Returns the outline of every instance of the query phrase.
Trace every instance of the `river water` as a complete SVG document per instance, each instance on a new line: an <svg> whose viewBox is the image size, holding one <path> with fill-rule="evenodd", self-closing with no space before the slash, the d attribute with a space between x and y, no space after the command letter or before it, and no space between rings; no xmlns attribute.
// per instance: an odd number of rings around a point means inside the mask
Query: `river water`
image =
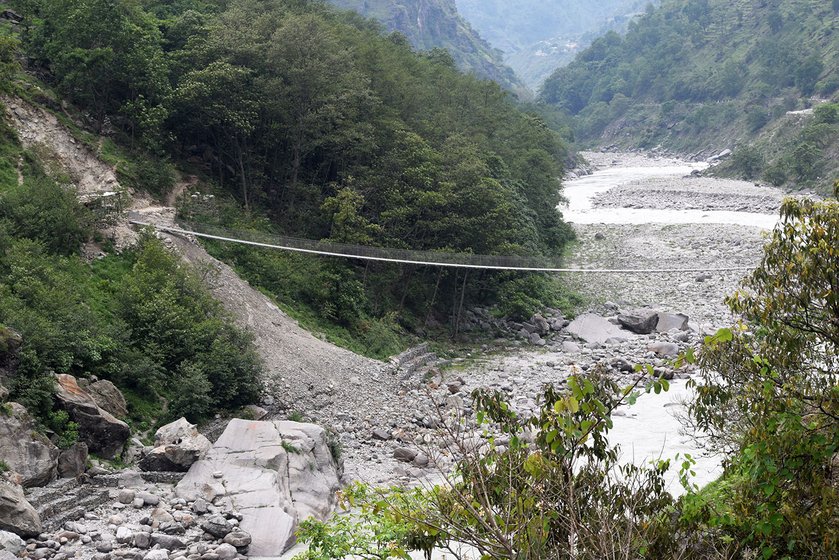
<svg viewBox="0 0 839 560"><path fill-rule="evenodd" d="M651 179L670 178L678 182L693 171L706 169L708 164L672 161L664 165L636 166L615 166L599 170L590 175L567 182L564 189L564 194L568 202L560 207L567 221L576 224L721 224L751 226L771 230L777 222L777 215L737 211L689 209L680 208L676 205L667 209L643 208L599 208L593 203L598 195L614 188ZM738 183L720 181L720 192L726 194L737 193Z"/></svg>

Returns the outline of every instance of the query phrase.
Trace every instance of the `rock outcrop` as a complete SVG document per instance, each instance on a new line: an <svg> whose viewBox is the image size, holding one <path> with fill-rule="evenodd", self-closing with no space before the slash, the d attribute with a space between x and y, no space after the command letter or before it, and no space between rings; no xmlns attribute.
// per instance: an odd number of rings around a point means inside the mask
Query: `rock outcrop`
<svg viewBox="0 0 839 560"><path fill-rule="evenodd" d="M61 451L58 460L58 473L61 478L73 478L77 477L85 472L89 454L87 444L81 442L77 442L69 448Z"/></svg>
<svg viewBox="0 0 839 560"><path fill-rule="evenodd" d="M0 412L0 459L13 471L19 475L21 483L27 487L44 486L57 477L57 461L60 451L43 435L38 433L35 421L23 406L17 403L7 403L5 407L5 412Z"/></svg>
<svg viewBox="0 0 839 560"><path fill-rule="evenodd" d="M589 343L604 343L608 340L614 338L626 338L630 334L599 315L588 313L579 316L567 326L568 332Z"/></svg>
<svg viewBox="0 0 839 560"><path fill-rule="evenodd" d="M197 461L203 457L212 446L211 442L197 430L196 426L188 422L184 417L161 428L155 434L155 446L139 463L140 468L145 471L156 471L185 472Z"/></svg>
<svg viewBox="0 0 839 560"><path fill-rule="evenodd" d="M88 384L82 384L80 379L79 383L82 388L91 395L98 406L117 418L124 418L128 416L127 404L125 398L118 388L112 382L105 380L101 380Z"/></svg>
<svg viewBox="0 0 839 560"><path fill-rule="evenodd" d="M130 430L127 424L100 407L89 393L80 388L75 377L65 374L56 375L56 398L59 405L67 411L71 419L79 425L79 434L81 441L87 444L90 451L96 453L105 458L112 458L116 456L130 436Z"/></svg>
<svg viewBox="0 0 839 560"><path fill-rule="evenodd" d="M299 521L312 516L323 520L333 509L340 484L340 469L330 452L325 429L315 425L280 421L268 422L232 420L223 434L203 459L195 463L176 488L176 495L190 501L202 499L219 506L234 509L242 515L240 527L252 536L249 555L259 557L279 557L294 541L294 532Z"/></svg>
<svg viewBox="0 0 839 560"><path fill-rule="evenodd" d="M37 513L25 497L22 487L0 480L0 530L11 532L23 537L33 537L39 535L42 531L41 521Z"/></svg>

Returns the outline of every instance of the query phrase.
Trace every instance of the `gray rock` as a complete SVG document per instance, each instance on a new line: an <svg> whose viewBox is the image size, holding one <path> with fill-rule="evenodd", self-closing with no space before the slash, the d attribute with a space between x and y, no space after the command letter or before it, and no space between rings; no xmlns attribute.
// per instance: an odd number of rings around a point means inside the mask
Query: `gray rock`
<svg viewBox="0 0 839 560"><path fill-rule="evenodd" d="M228 522L223 516L217 515L205 521L201 525L201 527L204 531L217 538L222 538L233 531L233 525Z"/></svg>
<svg viewBox="0 0 839 560"><path fill-rule="evenodd" d="M147 549L151 547L151 534L146 532L139 532L134 535L134 546L141 549Z"/></svg>
<svg viewBox="0 0 839 560"><path fill-rule="evenodd" d="M56 398L61 407L67 411L71 419L79 425L80 440L87 444L90 451L98 454L104 458L111 459L120 451L124 444L130 436L130 430L128 425L98 406L90 394L80 388L75 377L67 374L56 374Z"/></svg>
<svg viewBox="0 0 839 560"><path fill-rule="evenodd" d="M202 498L197 498L192 505L192 511L199 515L203 515L209 511L209 503Z"/></svg>
<svg viewBox="0 0 839 560"><path fill-rule="evenodd" d="M39 433L35 421L24 407L17 403L7 403L8 414L0 413L0 456L10 469L20 475L24 487L44 486L57 477L57 461L60 451L46 437Z"/></svg>
<svg viewBox="0 0 839 560"><path fill-rule="evenodd" d="M7 551L0 549L0 560L18 560L18 559L17 555Z"/></svg>
<svg viewBox="0 0 839 560"><path fill-rule="evenodd" d="M372 439L382 441L387 441L391 439L391 435L388 431L381 428L375 428L372 433Z"/></svg>
<svg viewBox="0 0 839 560"><path fill-rule="evenodd" d="M0 531L0 551L5 551L17 556L24 550L26 543L16 534L6 531Z"/></svg>
<svg viewBox="0 0 839 560"><path fill-rule="evenodd" d="M176 488L176 495L191 502L200 497L221 507L238 511L244 516L239 526L253 537L248 553L255 557L280 557L293 542L298 519L313 517L325 520L335 505L337 491L340 487L340 469L332 455L325 429L315 425L281 421L259 422L236 419L230 422L222 435L203 459L195 463Z"/></svg>
<svg viewBox="0 0 839 560"><path fill-rule="evenodd" d="M169 556L169 551L165 549L156 549L148 552L143 558L143 560L168 560Z"/></svg>
<svg viewBox="0 0 839 560"><path fill-rule="evenodd" d="M567 330L568 332L589 343L603 343L610 338L626 336L626 332L599 315L588 313L578 317L568 325Z"/></svg>
<svg viewBox="0 0 839 560"><path fill-rule="evenodd" d="M252 540L251 536L247 533L239 530L235 530L224 537L223 542L232 545L238 549L242 549L247 547L251 544Z"/></svg>
<svg viewBox="0 0 839 560"><path fill-rule="evenodd" d="M259 406L255 405L247 405L243 410L244 415L249 418L253 420L261 420L265 418L269 414L267 410Z"/></svg>
<svg viewBox="0 0 839 560"><path fill-rule="evenodd" d="M154 494L147 492L138 492L135 497L143 500L144 505L149 506L156 506L161 503L160 497Z"/></svg>
<svg viewBox="0 0 839 560"><path fill-rule="evenodd" d="M113 545L113 541L109 540L104 540L97 543L96 548L97 552L105 554L112 552L114 547Z"/></svg>
<svg viewBox="0 0 839 560"><path fill-rule="evenodd" d="M85 472L88 458L88 445L82 442L76 442L69 448L61 451L58 458L58 473L61 478L76 478Z"/></svg>
<svg viewBox="0 0 839 560"><path fill-rule="evenodd" d="M135 499L136 495L136 491L129 489L122 489L118 494L117 498L118 502L122 503L127 505L132 503Z"/></svg>
<svg viewBox="0 0 839 560"><path fill-rule="evenodd" d="M215 552L218 556L220 560L232 560L238 556L238 552L235 547L227 543L223 543L217 548Z"/></svg>
<svg viewBox="0 0 839 560"><path fill-rule="evenodd" d="M180 538L170 535L162 533L153 533L151 536L151 540L152 546L158 546L161 548L169 550L178 550L185 549L186 545Z"/></svg>
<svg viewBox="0 0 839 560"><path fill-rule="evenodd" d="M186 472L190 466L203 457L212 446L211 442L197 430L196 426L188 422L184 417L161 428L155 434L155 446L139 463L140 468L145 471L157 471Z"/></svg>
<svg viewBox="0 0 839 560"><path fill-rule="evenodd" d="M533 333L529 335L528 339L531 344L535 345L539 345L543 341L541 337L538 333Z"/></svg>
<svg viewBox="0 0 839 560"><path fill-rule="evenodd" d="M531 321L536 327L539 334L543 336L550 332L550 326L546 319L540 314L535 314L531 320Z"/></svg>
<svg viewBox="0 0 839 560"><path fill-rule="evenodd" d="M637 334L651 334L656 328L659 316L658 313L650 309L640 309L618 315L618 322L626 329Z"/></svg>
<svg viewBox="0 0 839 560"><path fill-rule="evenodd" d="M116 542L123 544L133 544L134 540L134 533L128 527L122 526L117 528L116 535Z"/></svg>
<svg viewBox="0 0 839 560"><path fill-rule="evenodd" d="M409 448L401 447L395 450L393 454L394 458L402 462L411 462L415 459L419 452Z"/></svg>
<svg viewBox="0 0 839 560"><path fill-rule="evenodd" d="M674 357L678 356L680 349L678 345L673 343L661 342L656 342L648 345L647 349L655 353L660 356L665 357Z"/></svg>
<svg viewBox="0 0 839 560"><path fill-rule="evenodd" d="M572 353L577 354L581 352L581 348L577 343L570 341L566 341L561 344L561 348L563 352L568 353Z"/></svg>
<svg viewBox="0 0 839 560"><path fill-rule="evenodd" d="M658 322L656 328L657 332L666 332L673 330L688 331L689 316L682 314L658 313Z"/></svg>
<svg viewBox="0 0 839 560"><path fill-rule="evenodd" d="M423 453L418 453L413 460L413 464L418 467L423 468L429 466L429 457Z"/></svg>
<svg viewBox="0 0 839 560"><path fill-rule="evenodd" d="M0 480L0 530L13 533L25 538L37 536L44 531L38 514L26 499L22 487Z"/></svg>
<svg viewBox="0 0 839 560"><path fill-rule="evenodd" d="M123 395L119 390L112 382L105 380L100 380L87 386L85 389L91 396L99 407L118 418L125 418L128 414L126 401Z"/></svg>

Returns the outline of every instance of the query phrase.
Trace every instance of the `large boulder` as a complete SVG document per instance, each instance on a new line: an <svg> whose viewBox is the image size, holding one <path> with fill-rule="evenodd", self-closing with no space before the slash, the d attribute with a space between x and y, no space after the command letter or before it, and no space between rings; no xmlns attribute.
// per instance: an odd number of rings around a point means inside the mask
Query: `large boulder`
<svg viewBox="0 0 839 560"><path fill-rule="evenodd" d="M87 444L90 451L98 454L104 458L109 459L116 456L130 436L130 430L127 424L98 406L91 395L79 387L78 383L75 377L65 374L56 375L56 398L59 405L67 411L71 419L79 425L80 440Z"/></svg>
<svg viewBox="0 0 839 560"><path fill-rule="evenodd" d="M25 538L38 536L43 530L41 522L37 513L25 497L22 487L0 480L0 531L8 531Z"/></svg>
<svg viewBox="0 0 839 560"><path fill-rule="evenodd" d="M61 452L58 459L58 473L61 478L75 478L84 473L86 470L89 453L87 444L81 442L77 442Z"/></svg>
<svg viewBox="0 0 839 560"><path fill-rule="evenodd" d="M640 309L621 314L617 318L622 327L637 334L650 334L655 330L659 319L657 312L651 309Z"/></svg>
<svg viewBox="0 0 839 560"><path fill-rule="evenodd" d="M655 329L659 332L667 332L672 330L689 331L688 323L690 319L687 315L679 313L678 314L664 313L658 313L658 321Z"/></svg>
<svg viewBox="0 0 839 560"><path fill-rule="evenodd" d="M587 313L578 317L568 325L567 330L568 332L589 343L603 343L612 338L622 338L626 337L627 333L601 316L591 313Z"/></svg>
<svg viewBox="0 0 839 560"><path fill-rule="evenodd" d="M155 446L139 463L140 468L145 471L186 472L197 461L204 456L212 446L211 442L197 430L196 426L188 422L184 417L161 428L155 434Z"/></svg>
<svg viewBox="0 0 839 560"><path fill-rule="evenodd" d="M48 438L38 432L35 421L23 406L17 403L7 403L4 411L0 411L0 459L13 471L20 475L20 481L25 487L43 486L55 479L57 475L57 461L59 454L58 448L50 442Z"/></svg>
<svg viewBox="0 0 839 560"><path fill-rule="evenodd" d="M91 396L98 406L117 418L124 418L128 416L127 403L124 396L112 382L105 380L100 380L88 385L85 389Z"/></svg>
<svg viewBox="0 0 839 560"><path fill-rule="evenodd" d="M176 488L177 496L192 501L201 499L234 509L244 516L239 526L252 537L248 555L256 557L279 557L294 543L294 532L299 521L312 516L323 521L336 505L336 493L340 488L340 468L330 452L326 431L319 426L292 422L232 420L222 435L203 459L195 463Z"/></svg>
<svg viewBox="0 0 839 560"><path fill-rule="evenodd" d="M26 544L19 535L6 531L0 530L0 552L4 551L16 557L22 552L24 551Z"/></svg>

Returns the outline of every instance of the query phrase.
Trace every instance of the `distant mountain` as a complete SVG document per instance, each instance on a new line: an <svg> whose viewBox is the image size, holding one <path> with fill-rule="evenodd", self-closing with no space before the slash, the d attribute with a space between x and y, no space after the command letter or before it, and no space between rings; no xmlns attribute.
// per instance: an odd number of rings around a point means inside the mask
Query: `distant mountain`
<svg viewBox="0 0 839 560"><path fill-rule="evenodd" d="M542 0L455 0L460 12L481 35L495 47L504 51L506 61L531 89L537 89L553 71L571 61L576 54L598 37L610 30L623 31L632 17L642 12L649 3L657 4L658 0Z"/></svg>
<svg viewBox="0 0 839 560"><path fill-rule="evenodd" d="M696 150L707 154L719 148L739 148L740 159L732 158L734 171L750 178L760 175L777 184L792 183L800 185L830 183L830 177L839 170L839 107L823 102L836 99L839 88L839 2L822 0L664 0L660 8L651 9L633 23L624 37L613 33L600 38L566 67L557 71L545 84L541 101L560 107L574 117L578 140L638 147L663 146L681 151Z"/></svg>
<svg viewBox="0 0 839 560"><path fill-rule="evenodd" d="M490 45L461 17L453 0L326 0L331 4L340 8L354 11L364 16L379 20L388 30L402 32L416 49L425 50L444 48L448 50L460 69L497 82L507 89L520 93L527 89L512 69L505 65L502 53Z"/></svg>

